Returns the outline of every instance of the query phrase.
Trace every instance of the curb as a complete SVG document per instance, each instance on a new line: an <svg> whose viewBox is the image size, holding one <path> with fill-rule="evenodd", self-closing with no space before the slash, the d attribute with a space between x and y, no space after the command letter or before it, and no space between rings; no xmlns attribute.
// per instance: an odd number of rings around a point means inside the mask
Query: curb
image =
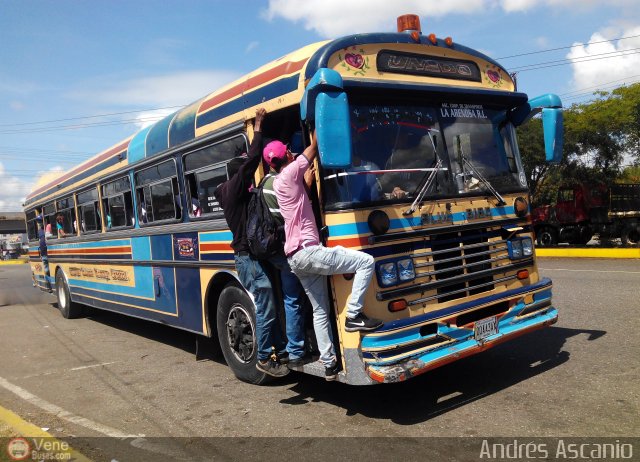
<svg viewBox="0 0 640 462"><path fill-rule="evenodd" d="M2 422L15 431L22 438L45 438L49 441L58 443L55 445L57 446L63 442L52 435L33 424L23 419L19 416L11 411L1 406L0 407L0 422ZM66 451L54 451L48 454L51 455L69 454L70 456L69 460L84 462L91 462L91 460L71 447L69 444L69 449ZM13 438L8 438L10 443Z"/></svg>
<svg viewBox="0 0 640 462"><path fill-rule="evenodd" d="M0 261L0 266L5 265L12 265L25 264L29 262L26 260L17 259L15 260L6 260Z"/></svg>
<svg viewBox="0 0 640 462"><path fill-rule="evenodd" d="M632 259L640 259L640 248L608 248L596 249L574 248L556 248L552 249L544 248L536 248L535 252L538 257L583 258L609 258Z"/></svg>

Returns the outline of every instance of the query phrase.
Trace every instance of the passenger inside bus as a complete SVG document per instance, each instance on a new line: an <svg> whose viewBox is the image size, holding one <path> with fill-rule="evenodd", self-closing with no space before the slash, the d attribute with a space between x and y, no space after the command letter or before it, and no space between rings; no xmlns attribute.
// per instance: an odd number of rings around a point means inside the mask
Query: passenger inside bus
<svg viewBox="0 0 640 462"><path fill-rule="evenodd" d="M68 236L64 229L64 218L62 214L58 214L56 217L56 224L57 236L60 238Z"/></svg>
<svg viewBox="0 0 640 462"><path fill-rule="evenodd" d="M422 134L407 130L401 127L397 133L395 144L385 165L385 170L402 169L413 169L428 168L432 166L435 158L435 154L428 134ZM418 186L425 172L390 172L383 175L380 180L383 189L388 198L395 199L402 198L409 194L413 193Z"/></svg>

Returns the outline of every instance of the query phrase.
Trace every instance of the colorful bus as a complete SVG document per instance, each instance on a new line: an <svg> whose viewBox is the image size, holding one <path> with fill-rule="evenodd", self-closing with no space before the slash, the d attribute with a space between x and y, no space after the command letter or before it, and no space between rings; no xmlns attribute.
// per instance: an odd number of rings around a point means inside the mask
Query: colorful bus
<svg viewBox="0 0 640 462"><path fill-rule="evenodd" d="M527 181L517 144L515 128L541 111L548 162L559 162L562 150L562 104L555 94L531 99L516 90L512 76L499 64L484 54L446 39L422 35L417 15L398 17L398 33L359 34L313 44L267 64L118 143L49 183L37 185L25 202L34 285L56 293L61 314L69 318L80 315L84 305L137 317L190 331L218 342L228 364L239 379L260 384L265 378L256 369L255 313L251 295L241 285L235 272L230 233L212 191L227 178L226 162L249 149L256 107L265 107L269 113L263 125L264 138L286 141L294 152L303 150L315 129L319 145L316 184L311 195L324 245L350 247L374 256L376 275L366 295L365 313L385 321L382 328L365 334L344 331L345 306L351 289L351 274L327 278L332 307L334 336L342 368L339 381L359 385L402 381L556 322L558 314L551 301L552 283L538 274L530 215ZM38 250L38 225L51 230L47 239L48 273ZM321 364L312 362L299 370L323 377ZM262 165L256 173L256 182L266 173Z"/></svg>

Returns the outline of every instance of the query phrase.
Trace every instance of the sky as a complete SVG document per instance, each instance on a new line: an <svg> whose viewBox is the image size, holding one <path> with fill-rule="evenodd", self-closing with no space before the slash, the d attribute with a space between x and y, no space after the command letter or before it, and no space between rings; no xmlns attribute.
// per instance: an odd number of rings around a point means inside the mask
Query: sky
<svg viewBox="0 0 640 462"><path fill-rule="evenodd" d="M397 16L409 13L419 14L423 35L451 36L456 43L480 50L517 74L518 89L532 97L545 93L559 94L565 107L593 98L592 91L640 82L640 7L637 0L386 0L36 0L0 0L0 212L21 211L23 200L41 175L68 169L138 131L141 127L194 101L262 65L310 43L356 33L369 32L395 32Z"/></svg>

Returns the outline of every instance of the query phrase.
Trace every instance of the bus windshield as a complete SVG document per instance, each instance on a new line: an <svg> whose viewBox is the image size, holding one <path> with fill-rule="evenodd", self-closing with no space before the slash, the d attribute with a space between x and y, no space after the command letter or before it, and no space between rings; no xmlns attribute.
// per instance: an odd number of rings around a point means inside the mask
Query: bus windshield
<svg viewBox="0 0 640 462"><path fill-rule="evenodd" d="M412 104L400 105L351 104L350 109L353 150L353 165L347 170L326 170L324 175L327 206L340 208L354 205L390 201L408 201L413 199L432 173L436 171L425 197L451 197L490 193L490 186L499 192L512 192L526 189L526 182L517 153L514 131L510 125L504 123L504 111L480 104L442 103L419 105Z"/></svg>

